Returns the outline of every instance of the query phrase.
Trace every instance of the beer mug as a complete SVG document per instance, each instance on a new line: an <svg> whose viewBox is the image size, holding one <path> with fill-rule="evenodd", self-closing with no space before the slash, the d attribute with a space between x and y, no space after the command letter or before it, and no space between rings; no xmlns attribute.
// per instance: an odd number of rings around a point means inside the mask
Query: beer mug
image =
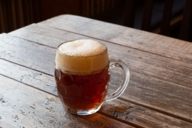
<svg viewBox="0 0 192 128"><path fill-rule="evenodd" d="M107 47L95 40L89 39L81 39L73 41L64 43L59 46L56 52L55 63L56 64L55 69L55 78L57 86L58 94L64 106L70 113L80 115L89 115L97 112L105 101L109 101L115 99L121 95L125 90L129 82L130 77L130 73L128 68L126 64L119 60L118 61L114 60L110 61L108 56ZM122 69L124 81L115 92L107 96L108 83L110 78L109 71L113 69L118 68Z"/></svg>

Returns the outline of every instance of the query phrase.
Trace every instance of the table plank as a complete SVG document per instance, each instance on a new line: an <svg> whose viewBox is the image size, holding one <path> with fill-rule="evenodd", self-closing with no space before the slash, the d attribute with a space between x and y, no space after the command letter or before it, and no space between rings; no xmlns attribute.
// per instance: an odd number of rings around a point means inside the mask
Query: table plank
<svg viewBox="0 0 192 128"><path fill-rule="evenodd" d="M116 101L105 103L100 112L99 113L112 117L115 117L125 122L133 124L137 126L152 128L156 127L157 128L165 127L166 126L168 128L177 127L190 128L192 125L192 123L191 123L165 115L156 111L150 109L134 104L127 101L126 102L121 100L114 100ZM49 93L57 96L57 92L55 92L56 88L55 82L52 76L51 76L26 68L4 60L0 60L0 70L0 74L4 73L3 74L15 80L28 85L33 86L42 90L49 92ZM1 124L0 122L0 126L6 126L11 124ZM11 70L6 70L6 69L10 69Z"/></svg>
<svg viewBox="0 0 192 128"><path fill-rule="evenodd" d="M127 88L128 91L124 94L123 98L129 100L133 102L142 104L143 105L151 108L155 108L157 110L162 112L166 112L166 114L174 115L175 116L181 118L185 120L191 121L191 101L189 100L191 96L191 90L188 88L172 83L160 80L158 78L154 78L148 75L140 73L137 73L135 68L135 72L134 70L132 70L132 74L131 83L128 89ZM35 44L36 49L36 51L39 51L40 53L44 53L45 60L47 60L46 57L52 57L52 54L51 56L47 56L46 52L48 52L46 48L45 51L39 50L38 49L38 47L46 47L41 45L37 46L39 44ZM178 103L182 104L182 106L178 106L172 107L174 103L175 102L167 102L169 101L175 101ZM28 43L31 44L32 42L25 41L25 45L26 47ZM40 63L42 63L41 61L35 61L37 66ZM49 68L46 72L51 74L50 70ZM33 48L34 50L33 45L29 45L32 50ZM118 47L122 47L123 46L115 45L116 46L114 49ZM22 39L17 39L20 44ZM127 63L131 66L128 62L130 60L126 60L126 64ZM54 64L54 62L52 62L52 66L49 67L52 68ZM39 69L41 72L42 70L39 65ZM26 50L24 54L28 54ZM158 85L158 89L156 89L156 85ZM17 42L15 38L14 43ZM15 55L11 53L12 57ZM30 65L24 65L30 67L31 63ZM120 52L118 56L121 56ZM141 78L145 80L141 81ZM42 66L44 65L40 64ZM7 58L10 59L12 58ZM19 62L21 61L16 61ZM23 63L26 64L28 63Z"/></svg>
<svg viewBox="0 0 192 128"><path fill-rule="evenodd" d="M168 83L164 81L157 79L147 75L137 74L132 72L132 80L126 92L122 97L130 101L137 102L138 104L142 104L151 108L156 109L164 113L166 113L174 116L183 118L191 122L192 121L192 117L191 116L192 112L191 95L191 89L181 87L171 83Z"/></svg>
<svg viewBox="0 0 192 128"><path fill-rule="evenodd" d="M118 57L119 55L124 57L123 58L132 66L136 67L133 69L137 69L137 71L144 72L153 76L161 79L179 84L187 87L192 88L192 67L192 63L190 64L180 61L174 60L160 56L133 49L128 47L117 46L117 45L105 42L101 41L108 46L110 51L112 55ZM27 40L34 41L34 42L38 41L38 43L42 44L46 44L51 47L56 48L62 41L65 42L70 40L84 38L89 38L85 36L80 36L80 37L76 34L71 33L69 34L65 34L67 33L60 30L59 30L40 25L39 25L34 24L21 29L11 32L10 35L18 37ZM48 40L50 36L52 36L52 40ZM59 42L54 42L55 39L59 40L57 41ZM28 38L29 35L34 38Z"/></svg>
<svg viewBox="0 0 192 128"><path fill-rule="evenodd" d="M133 128L132 126L110 118L98 113L88 117L84 117L74 116L69 114L64 111L63 110L62 104L60 103L59 99L54 96L32 88L23 84L7 78L3 76L0 75L0 88L1 86L0 93L0 127L5 128L7 127L20 128L28 127L33 128L64 128L62 127L71 128L86 128L93 127L95 128L100 127L107 128L112 127Z"/></svg>
<svg viewBox="0 0 192 128"><path fill-rule="evenodd" d="M191 75L192 71L192 59L191 44L185 42L140 31L123 27L91 20L68 15L59 19L65 19L64 27L59 28L63 23L56 18L53 18L59 25L52 23L52 19L38 24L34 24L13 32L8 35L4 34L0 36L0 87L2 88L0 91L0 127L48 127L142 127L146 127L150 128L157 127L181 127L188 128L192 127L192 103L191 99L192 83ZM60 101L56 98L57 94L53 76L55 49L60 43L67 41L82 38L89 38L91 37L101 39L100 41L108 46L110 55L117 58L124 58L124 60L129 66L131 70L131 79L130 84L123 96L116 100L105 104L99 112L91 116L83 117L73 116L63 111ZM117 77L113 77L112 81L117 83ZM38 97L31 97L32 94ZM173 46L173 42L178 45ZM108 31L106 28L111 27ZM146 41L150 41L149 45ZM158 45L161 41L162 43Z"/></svg>
<svg viewBox="0 0 192 128"><path fill-rule="evenodd" d="M27 84L29 86L33 86L31 87L38 88L40 90L48 92L52 94L57 95L57 91L54 80L55 80L53 76L45 74L41 72L36 71L29 68L27 68L17 64L4 60L0 59L0 74L2 75L10 78L20 82L23 83Z"/></svg>
<svg viewBox="0 0 192 128"><path fill-rule="evenodd" d="M55 51L57 50L46 46L41 45L31 42L17 38L13 38L6 35L5 35L1 38L0 47L0 58L2 58L16 63L29 68L43 72L49 74L53 74L54 70L54 65Z"/></svg>
<svg viewBox="0 0 192 128"><path fill-rule="evenodd" d="M75 34L64 31L59 30L50 28L45 26L46 27L42 27L36 24L32 24L28 26L22 28L9 33L10 34L24 39L30 41L34 41L36 43L40 43L38 44L44 45L55 48L56 47L62 43L68 41L70 41L72 39L78 39L83 38L85 37L77 34ZM46 34L46 39L45 37Z"/></svg>
<svg viewBox="0 0 192 128"><path fill-rule="evenodd" d="M114 100L116 101L109 102L104 104L100 112L117 118L121 120L127 121L132 123L136 124L145 128L173 128L177 127L184 128L190 128L192 127L192 123L186 122L179 119L168 116L165 115L156 111L137 105L131 103L126 101L120 100Z"/></svg>
<svg viewBox="0 0 192 128"><path fill-rule="evenodd" d="M146 52L149 52L170 58L183 61L190 63L192 62L192 45L188 42L163 36L157 34L153 34L148 32L143 31L117 25L112 24L100 21L73 15L62 15L47 20L40 23L38 24L45 25L62 30L65 30L79 34L86 35L95 38L109 41L126 46L132 47L133 48L142 50Z"/></svg>

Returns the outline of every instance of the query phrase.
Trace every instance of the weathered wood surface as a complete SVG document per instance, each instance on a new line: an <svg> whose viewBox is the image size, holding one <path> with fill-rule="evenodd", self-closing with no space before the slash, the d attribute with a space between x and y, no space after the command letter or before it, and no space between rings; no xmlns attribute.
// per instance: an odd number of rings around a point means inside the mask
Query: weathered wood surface
<svg viewBox="0 0 192 128"><path fill-rule="evenodd" d="M118 121L98 113L92 116L86 117L80 117L71 115L64 111L61 103L58 98L52 95L43 92L20 83L0 75L0 112L0 127L3 128L11 128L9 127L16 128L64 128L62 127L71 128L87 128L91 127L96 128L100 127L107 128L111 127L134 128L128 124L122 123Z"/></svg>
<svg viewBox="0 0 192 128"><path fill-rule="evenodd" d="M192 44L177 40L177 43L183 47L174 46L173 39L135 30L134 32L143 35L143 40L142 47L137 47L139 43L136 38L134 44L126 43L129 39L126 39L123 45L120 41L115 41L109 40L113 37L117 37L118 32L122 33L123 27L92 20L85 21L89 19L80 18L78 23L78 17L68 16L61 16L62 20L66 21L63 26L59 23L60 27L56 26L52 20L46 21L39 24L34 24L12 32L8 35L4 34L0 36L0 82L0 87L3 88L0 92L0 96L2 96L2 103L0 103L0 127L19 127L23 126L27 127L27 122L37 127L94 127L122 127L161 128L192 128L192 93L192 87L192 69L190 48ZM63 111L62 107L59 101L56 97L57 93L53 76L55 51L57 46L62 43L68 41L83 38L92 38L102 39L100 41L108 46L110 55L117 58L123 58L128 65L131 71L131 79L130 84L126 91L121 98L105 104L99 112L93 116L83 117L74 117L64 112L62 116L61 110ZM151 41L147 44L147 35L153 36L163 40L163 44L159 44L159 48L156 53L151 47L156 44ZM19 108L31 112L29 105L34 105L26 100L36 103L40 103L36 107L42 109L35 109L32 114L24 115L19 112ZM54 104L50 105L55 110L51 113L47 112L46 105L42 105L46 100L47 97L54 99ZM174 52L179 51L183 51L172 56L170 49L165 49L166 46L173 46ZM19 120L15 121L12 115L19 115ZM87 23L88 27L81 26L83 21ZM16 97L10 97L15 89ZM4 104L6 96L10 104ZM53 18L55 22L62 22L57 18ZM103 33L96 33L103 27ZM127 29L126 32L132 32L132 29ZM87 30L80 32L83 28ZM110 26L109 30L104 29ZM42 124L37 121L44 121ZM99 26L94 28L94 24ZM130 38L130 35L124 34ZM116 81L115 77L112 81ZM68 22L71 18L71 23ZM88 24L93 24L93 27ZM52 121L49 120L55 117ZM148 37L152 39L154 37ZM22 102L16 102L17 100ZM59 118L61 115L63 118ZM10 112L11 114L6 114Z"/></svg>
<svg viewBox="0 0 192 128"><path fill-rule="evenodd" d="M192 86L192 77L191 79L192 73L192 63L187 63L180 61L171 59L157 55L156 55L138 50L133 49L128 47L118 46L114 44L103 42L104 43L108 46L110 51L111 55L115 57L121 56L128 62L126 63L131 63L131 66L136 66L136 69L141 72L141 71L146 70L145 74L146 73L162 79L165 80L177 83L178 84L186 86L191 88ZM19 30L9 33L13 36L15 36L23 39L32 41L37 42L41 44L45 44L51 47L55 48L62 42L83 38L88 38L90 37L83 36L79 36L79 35L64 31L48 27L41 25L37 25L33 24L33 25L28 26ZM52 37L53 38L49 39L51 35Z"/></svg>
<svg viewBox="0 0 192 128"><path fill-rule="evenodd" d="M188 42L159 35L143 31L125 27L95 20L78 16L68 15L63 15L44 21L39 24L43 25L42 24L56 28L61 30L65 30L79 34L86 35L91 37L109 41L115 43L145 51L146 52L151 52L159 55L164 56L191 63L192 61L192 45Z"/></svg>
<svg viewBox="0 0 192 128"><path fill-rule="evenodd" d="M114 56L124 58L124 61L129 64L130 67L132 71L142 73L143 75L141 76L149 75L143 79L150 82L147 82L151 84L145 84L148 86L152 86L149 88L155 89L157 83L154 83L157 82L160 86L161 90L159 90L159 93L164 93L164 96L168 94L172 96L173 95L178 97L178 94L182 95L180 99L181 99L182 102L183 95L187 97L183 99L189 99L190 93L190 89L188 93L180 93L179 91L184 89L188 91L188 87L191 88L191 74L190 76L191 71L190 67L191 66L186 63L175 60L171 60L167 58L149 53L147 53L133 49L113 44L109 44L104 42L109 48L109 51L113 57ZM21 38L26 38L25 33L27 32L29 35L33 35L33 39L30 40L32 41L39 40L39 42L50 44L52 41L51 39L50 42L44 42L40 39L38 35L44 36L45 40L47 36L54 35L54 34L56 30L54 29L39 26L40 25L33 25L18 31L16 31L11 33L11 35L19 36ZM57 37L58 39L58 35L62 35L60 31L58 29L57 32ZM155 76L155 82L151 82L149 81ZM143 81L136 85L140 85L142 88ZM60 38L63 38L60 42L65 39L65 36L61 36ZM186 112L184 109L185 114L182 115L184 115L187 113L191 114L191 111ZM173 83L165 82L164 82L164 80L170 81ZM166 101L160 101L158 102L162 102L166 105ZM179 85L180 86L186 86L184 87L179 87L180 88L181 89L177 89ZM163 109L167 111L167 104L165 108ZM74 34L75 39L77 38L76 34ZM168 113L175 114L175 112L174 112L170 112ZM59 44L55 43L57 48ZM172 107L170 102L169 108L170 107ZM68 40L73 40L73 38L72 38ZM141 99L140 102L144 102ZM40 29L38 32L38 26L39 28ZM42 33L37 33L40 31ZM173 88L171 87L176 88L176 89L172 89ZM175 90L179 90L175 92L174 90ZM129 100L133 100L135 98L131 99ZM150 79L147 77L151 77ZM168 99L164 99L162 100L166 100ZM190 106L188 109L190 110ZM158 79L161 78L161 80ZM146 99L149 100L148 103L150 99ZM159 107L156 108L159 109ZM32 29L35 28L37 29ZM44 31L42 30L45 29ZM88 37L83 37L86 38ZM167 86L170 85L172 86ZM157 100L159 99L154 99ZM144 103L146 106L145 102ZM174 107L173 110L175 109Z"/></svg>
<svg viewBox="0 0 192 128"><path fill-rule="evenodd" d="M182 120L162 114L156 111L127 102L119 101L117 101L117 100L113 102L105 105L100 112L101 113L112 117L116 117L121 120L132 124L137 126L150 127L165 127L163 126L170 127L170 128L174 126L174 127L179 126L177 127L185 126L186 128L191 126L192 124ZM2 74L5 76L15 80L21 83L23 83L29 86L31 86L47 92L54 95L57 95L56 90L54 79L52 75L53 74L48 75L38 71L32 70L34 69L27 68L27 65L24 67L11 62L9 62L5 60L0 60L0 74ZM131 87L127 90L133 90L131 89L137 87L137 85L134 87L131 82ZM137 95L138 91L132 96L137 96L138 94ZM125 95L125 99L127 99L127 95ZM26 44L32 42L25 42ZM135 76L137 75L133 74L131 75ZM136 97L132 99L133 101ZM9 36L6 37L9 38ZM156 94L159 95L161 94ZM115 105L114 107L112 106ZM147 113L148 115L145 114Z"/></svg>

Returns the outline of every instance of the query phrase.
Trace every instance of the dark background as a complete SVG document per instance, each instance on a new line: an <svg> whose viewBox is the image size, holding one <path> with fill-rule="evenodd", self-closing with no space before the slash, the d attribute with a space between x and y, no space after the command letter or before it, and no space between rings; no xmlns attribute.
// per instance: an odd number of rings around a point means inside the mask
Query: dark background
<svg viewBox="0 0 192 128"><path fill-rule="evenodd" d="M9 32L32 23L38 22L61 14L73 14L109 22L126 26L144 30L169 36L190 41L192 40L191 27L192 4L192 0L0 0L0 32Z"/></svg>

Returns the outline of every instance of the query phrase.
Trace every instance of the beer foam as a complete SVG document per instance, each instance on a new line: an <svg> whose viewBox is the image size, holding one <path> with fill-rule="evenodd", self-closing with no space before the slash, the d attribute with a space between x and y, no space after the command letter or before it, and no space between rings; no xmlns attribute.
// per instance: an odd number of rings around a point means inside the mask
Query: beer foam
<svg viewBox="0 0 192 128"><path fill-rule="evenodd" d="M59 46L58 50L57 50L55 62L56 62L56 69L59 69L64 72L69 72L75 74L90 74L90 73L99 71L106 67L108 64L109 63L107 50L106 46L102 44L95 40L89 39L80 39L82 40L77 40L65 43Z"/></svg>

